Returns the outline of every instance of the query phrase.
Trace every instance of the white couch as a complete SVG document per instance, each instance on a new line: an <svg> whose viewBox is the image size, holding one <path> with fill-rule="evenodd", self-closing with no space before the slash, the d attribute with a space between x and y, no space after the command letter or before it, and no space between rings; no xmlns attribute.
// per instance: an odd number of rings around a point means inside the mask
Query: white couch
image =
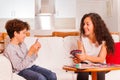
<svg viewBox="0 0 120 80"><path fill-rule="evenodd" d="M38 53L38 57L34 63L35 64L39 65L40 66L51 70L55 72L57 76L57 80L76 80L76 76L77 74L73 72L67 72L61 68L63 67L63 66L68 64L69 65L73 64L72 60L68 57L70 57L70 54L69 54L71 50L76 49L77 49L77 43L76 41L80 38L77 36L70 36L66 37L63 37L65 38L59 37L43 37L39 38L39 42L41 43L41 48ZM11 72L12 70L11 65L9 61L10 60L7 60L4 56L0 55L0 80L24 80L23 78L17 75L16 79L15 77L14 79L14 75L16 76L16 74L14 74ZM119 80L120 78L120 76L117 74L120 74L120 71L116 70L118 71L112 71L106 74L106 80L114 80L112 79ZM33 37L28 37L25 39L25 43L26 43L28 48L34 43L37 38ZM116 42L120 40L119 39L115 37L115 40ZM91 76L90 79L91 80Z"/></svg>
<svg viewBox="0 0 120 80"><path fill-rule="evenodd" d="M59 37L45 37L39 38L39 42L40 42L42 46L40 50L39 51L38 57L39 56L35 62L34 63L38 65L49 69L55 72L57 75L58 80L76 80L76 76L77 74L73 72L66 72L66 71L62 69L63 65L68 65L66 64L70 65L73 64L72 60L68 57L70 57L70 54L69 54L71 50L76 49L77 49L77 40L80 38L77 36L70 36L66 37L63 37L65 38ZM120 78L120 76L116 74L120 74L120 70L116 70L118 71L112 71L106 74L106 80L114 80L112 79L119 80ZM30 37L32 38L28 37L25 39L25 43L27 43L27 47L29 48L31 44L33 44L35 42L36 38L32 37ZM115 42L118 42L119 40L118 36L114 35L112 35L114 39ZM90 75L89 80L91 80L91 76Z"/></svg>
<svg viewBox="0 0 120 80"><path fill-rule="evenodd" d="M74 72L67 72L62 69L63 65L70 64L72 63L72 60L68 57L70 57L69 53L70 49L70 45L73 45L68 43L70 42L68 41L67 40L67 36L66 38L58 37L42 37L44 38L39 38L39 41L41 44L42 45L41 48L38 53L39 53L38 56L39 56L35 62L34 63L40 66L44 67L53 71L57 74L57 78L59 78L56 80L74 80ZM28 49L32 43L33 44L34 43L36 39L33 37L29 38L31 37L27 37L25 40L25 44L26 42L27 44ZM74 49L74 44L73 47ZM76 38L78 38L77 36Z"/></svg>
<svg viewBox="0 0 120 80"><path fill-rule="evenodd" d="M14 73L12 73L12 67L10 62L7 58L2 55L4 54L0 54L0 80L26 80L24 78Z"/></svg>

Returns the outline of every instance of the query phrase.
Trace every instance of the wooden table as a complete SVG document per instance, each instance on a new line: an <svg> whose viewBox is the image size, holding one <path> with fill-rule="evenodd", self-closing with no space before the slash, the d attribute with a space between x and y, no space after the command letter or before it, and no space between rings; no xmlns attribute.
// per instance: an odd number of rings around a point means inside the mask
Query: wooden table
<svg viewBox="0 0 120 80"><path fill-rule="evenodd" d="M63 69L67 71L81 72L91 72L92 80L97 80L97 72L106 71L116 70L120 70L120 65L113 65L106 67L101 67L97 68L99 67L94 68L90 68L84 69L77 68L70 66L65 65L64 67L63 65Z"/></svg>

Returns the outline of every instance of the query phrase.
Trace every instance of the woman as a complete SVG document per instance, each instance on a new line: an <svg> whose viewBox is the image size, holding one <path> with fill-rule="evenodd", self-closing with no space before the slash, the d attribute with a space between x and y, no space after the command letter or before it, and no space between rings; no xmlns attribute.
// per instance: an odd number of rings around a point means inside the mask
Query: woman
<svg viewBox="0 0 120 80"><path fill-rule="evenodd" d="M105 60L107 53L114 52L114 42L109 31L106 26L106 25L102 19L98 14L94 13L88 13L90 14L85 14L82 18L80 28L80 41L78 41L78 49L82 50L82 54L76 54L76 57L72 60L76 63L84 62L84 61L88 63L104 63L105 61ZM79 72L77 76L77 80L88 80L88 77L90 73L88 72ZM97 75L97 80L105 80L105 72L98 72Z"/></svg>
<svg viewBox="0 0 120 80"><path fill-rule="evenodd" d="M29 26L28 23L22 21L17 19L12 19L14 20L9 20L6 24L5 26L7 33L10 38L10 42L5 49L4 54L11 62L13 70L13 72L14 72L28 80L57 80L56 75L55 73L51 71L44 68L40 67L36 65L32 65L35 59L37 58L38 54L37 54L39 49L40 49L41 46L39 42L38 41L37 39L36 42L31 46L29 50L27 50L27 48L24 42L24 40L26 36L27 31L29 30Z"/></svg>

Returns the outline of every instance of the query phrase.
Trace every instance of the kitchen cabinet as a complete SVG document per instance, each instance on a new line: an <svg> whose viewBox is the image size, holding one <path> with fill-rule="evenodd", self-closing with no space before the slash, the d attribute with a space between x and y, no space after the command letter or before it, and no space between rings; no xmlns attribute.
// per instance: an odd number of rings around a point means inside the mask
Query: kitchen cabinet
<svg viewBox="0 0 120 80"><path fill-rule="evenodd" d="M33 0L0 0L0 18L34 18L35 14L35 8L34 10L35 6L35 1Z"/></svg>
<svg viewBox="0 0 120 80"><path fill-rule="evenodd" d="M56 0L55 3L55 17L58 18L72 18L76 16L76 0Z"/></svg>

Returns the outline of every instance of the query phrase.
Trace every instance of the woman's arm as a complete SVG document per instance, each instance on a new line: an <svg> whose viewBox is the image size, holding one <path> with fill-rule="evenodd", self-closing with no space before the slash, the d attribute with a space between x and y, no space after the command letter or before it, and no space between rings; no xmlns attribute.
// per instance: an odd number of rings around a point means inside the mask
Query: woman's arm
<svg viewBox="0 0 120 80"><path fill-rule="evenodd" d="M83 44L81 40L77 40L78 50L81 50L83 54L84 53L85 53L84 45Z"/></svg>
<svg viewBox="0 0 120 80"><path fill-rule="evenodd" d="M105 42L102 42L101 50L100 51L98 56L90 56L86 54L80 54L79 56L82 61L87 60L93 62L104 62L107 54L107 50L106 47Z"/></svg>
<svg viewBox="0 0 120 80"><path fill-rule="evenodd" d="M98 56L90 56L86 54L83 44L82 46L78 40L78 48L82 50L82 54L76 54L76 58L77 57L79 61L85 61L86 60L92 62L104 62L107 54L107 51L105 41L102 42L101 49Z"/></svg>
<svg viewBox="0 0 120 80"><path fill-rule="evenodd" d="M89 56L87 54L86 59L92 62L104 62L107 54L107 50L106 45L104 40L102 43L101 49L98 56L97 57Z"/></svg>
<svg viewBox="0 0 120 80"><path fill-rule="evenodd" d="M79 63L83 60L80 59L80 54L84 54L85 52L85 50L83 44L81 40L77 40L78 50L81 50L83 52L79 54L75 54L75 58L74 56L73 61L75 63Z"/></svg>

